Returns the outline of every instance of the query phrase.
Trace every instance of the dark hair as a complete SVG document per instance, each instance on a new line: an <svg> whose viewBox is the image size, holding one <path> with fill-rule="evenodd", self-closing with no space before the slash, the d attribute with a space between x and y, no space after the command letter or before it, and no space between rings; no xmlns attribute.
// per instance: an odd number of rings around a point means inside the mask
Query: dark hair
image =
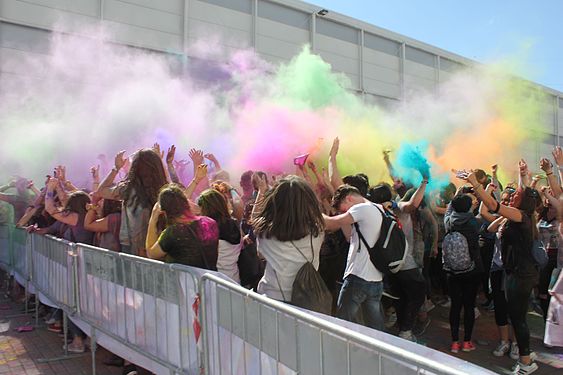
<svg viewBox="0 0 563 375"><path fill-rule="evenodd" d="M338 210L338 208L344 199L348 196L353 194L357 195L362 196L362 195L359 190L355 187L350 185L345 184L338 187L333 196L331 204L332 207Z"/></svg>
<svg viewBox="0 0 563 375"><path fill-rule="evenodd" d="M451 204L451 205L455 212L460 213L466 213L470 211L472 206L473 201L471 197L465 194L458 194L452 199Z"/></svg>
<svg viewBox="0 0 563 375"><path fill-rule="evenodd" d="M151 149L141 149L134 154L129 172L126 179L122 184L125 186L124 191L124 200L128 206L147 208L152 208L156 202L158 197L159 191L167 182L166 176L160 156L156 152Z"/></svg>
<svg viewBox="0 0 563 375"><path fill-rule="evenodd" d="M274 237L280 241L291 241L300 239L308 235L316 237L324 231L324 222L320 208L315 194L307 182L298 176L291 175L281 179L277 185L266 193L256 218L253 222L255 234L259 237L269 238Z"/></svg>
<svg viewBox="0 0 563 375"><path fill-rule="evenodd" d="M202 192L198 200L198 205L201 209L202 215L210 217L216 221L219 224L229 219L230 217L226 200L222 193L214 189L208 189Z"/></svg>
<svg viewBox="0 0 563 375"><path fill-rule="evenodd" d="M345 176L342 180L345 184L353 186L357 188L362 196L365 197L367 196L369 186L369 182L366 175L359 173L361 174L351 175Z"/></svg>
<svg viewBox="0 0 563 375"><path fill-rule="evenodd" d="M250 184L252 181L252 176L254 172L252 170L248 170L241 174L240 180L241 188L243 184Z"/></svg>
<svg viewBox="0 0 563 375"><path fill-rule="evenodd" d="M393 196L392 192L392 188L390 184L384 182L372 187L369 191L368 198L371 202L380 204L382 203L391 201Z"/></svg>
<svg viewBox="0 0 563 375"><path fill-rule="evenodd" d="M528 215L532 215L536 210L542 203L539 192L535 189L527 187L522 191L522 197L518 209L522 210Z"/></svg>
<svg viewBox="0 0 563 375"><path fill-rule="evenodd" d="M69 195L67 202L63 211L70 213L76 213L80 215L86 214L86 204L91 202L90 196L86 192L80 191L75 191Z"/></svg>
<svg viewBox="0 0 563 375"><path fill-rule="evenodd" d="M116 213L121 213L122 203L121 201L117 200L107 199L103 199L102 216L106 217L111 214Z"/></svg>
<svg viewBox="0 0 563 375"><path fill-rule="evenodd" d="M449 183L449 184L443 187L440 191L440 197L444 200L450 200L455 194L457 189L455 185L453 183Z"/></svg>
<svg viewBox="0 0 563 375"><path fill-rule="evenodd" d="M487 177L487 175L485 171L481 169L476 169L474 172L476 177L478 181L481 181L482 179Z"/></svg>
<svg viewBox="0 0 563 375"><path fill-rule="evenodd" d="M161 210L165 212L167 220L169 224L179 217L187 213L191 212L188 200L183 191L177 184L168 184L161 189L158 197L159 203L160 201Z"/></svg>

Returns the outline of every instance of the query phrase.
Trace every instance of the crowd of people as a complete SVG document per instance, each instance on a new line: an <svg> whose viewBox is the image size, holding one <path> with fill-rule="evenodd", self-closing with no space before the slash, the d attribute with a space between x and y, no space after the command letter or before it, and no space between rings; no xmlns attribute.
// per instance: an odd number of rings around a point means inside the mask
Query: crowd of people
<svg viewBox="0 0 563 375"><path fill-rule="evenodd" d="M562 215L563 150L556 148L553 153L555 165L544 157L539 166L544 173L532 176L525 161L519 161L519 180L501 185L496 164L488 173L482 169L453 171L458 187L452 183L437 191L426 191L430 176L424 173L415 187L396 174L387 151L383 155L392 183L371 184L367 175L360 173L341 177L338 166L339 141L336 137L328 156L327 168L318 168L314 162L297 163L293 175L269 175L261 171L245 171L236 186L214 155L195 149L188 151L191 161L175 160L175 146L170 147L165 155L158 144L125 157L125 151L116 154L113 165L98 165L90 169L92 186L77 187L67 179L65 167L60 165L48 176L44 187L37 189L31 181L20 177L0 188L0 220L3 228L12 221L31 232L53 235L73 242L93 245L111 250L220 272L239 284L279 301L295 304L295 286L305 264L312 264L330 293L327 297L333 316L395 334L404 339L416 342L430 324L428 313L437 304L450 308L451 353L466 352L476 349L472 340L479 292L486 297L484 308L493 310L500 340L492 355L508 355L516 361L512 372L524 375L539 369L530 346L530 334L526 319L531 295L536 295L545 319L549 320L550 297L563 287L560 272L563 265L563 252L560 248ZM374 265L379 243L391 236L391 230L402 239L402 257L393 270ZM72 352L85 352L87 344L86 335L71 324L72 341L66 348ZM61 312L55 309L48 316L49 330L62 333ZM137 374L134 365L114 356L109 364L123 366L123 374ZM558 343L551 334L546 334L545 344ZM460 339L460 323L463 318L463 340ZM101 181L100 169L108 174Z"/></svg>

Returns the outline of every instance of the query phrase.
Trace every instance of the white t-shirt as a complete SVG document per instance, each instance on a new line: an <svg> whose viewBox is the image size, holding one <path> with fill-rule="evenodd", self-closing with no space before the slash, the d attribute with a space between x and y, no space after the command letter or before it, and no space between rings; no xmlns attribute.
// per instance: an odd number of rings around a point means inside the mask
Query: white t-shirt
<svg viewBox="0 0 563 375"><path fill-rule="evenodd" d="M236 282L240 284L240 278L238 264L238 260L242 247L242 243L236 244L232 244L227 241L223 240L218 240L218 253L217 264L216 264L218 272L219 272L229 277Z"/></svg>
<svg viewBox="0 0 563 375"><path fill-rule="evenodd" d="M257 288L258 293L263 294L271 298L282 301L290 301L292 293L292 286L298 271L306 262L303 257L289 241L283 242L273 238L268 239L264 238L257 238L257 249L263 255L267 262L265 269L264 275L260 281ZM311 247L311 238L309 235L292 242L301 251L308 261L312 261L314 268L318 270L319 264L319 257L321 245L324 239L324 233L312 238L312 250Z"/></svg>
<svg viewBox="0 0 563 375"><path fill-rule="evenodd" d="M376 269L370 259L368 250L363 242L359 238L354 225L352 225L352 233L344 278L351 274L361 278L367 281L374 281L372 282L382 281L383 277L382 273ZM347 211L353 218L355 223L358 223L361 232L364 238L370 247L374 246L379 238L382 222L382 216L380 211L375 207L373 203L362 203L353 206Z"/></svg>

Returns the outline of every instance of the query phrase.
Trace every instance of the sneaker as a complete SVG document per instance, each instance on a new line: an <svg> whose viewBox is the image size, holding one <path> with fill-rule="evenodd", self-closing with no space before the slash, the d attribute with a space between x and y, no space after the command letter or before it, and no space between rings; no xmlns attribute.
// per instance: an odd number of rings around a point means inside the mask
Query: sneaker
<svg viewBox="0 0 563 375"><path fill-rule="evenodd" d="M476 348L472 342L470 341L464 341L462 347L462 351L467 352L469 352L475 350Z"/></svg>
<svg viewBox="0 0 563 375"><path fill-rule="evenodd" d="M520 359L519 358L519 350L518 346L516 342L512 342L510 351L509 355L511 359L516 360Z"/></svg>
<svg viewBox="0 0 563 375"><path fill-rule="evenodd" d="M475 318L473 319L477 320L480 316L481 314L478 308L476 307L474 308L474 312Z"/></svg>
<svg viewBox="0 0 563 375"><path fill-rule="evenodd" d="M49 325L51 325L57 322L56 321L54 318L48 318L50 319L46 320L46 324Z"/></svg>
<svg viewBox="0 0 563 375"><path fill-rule="evenodd" d="M442 307L446 308L450 308L451 306L451 299L449 298L447 298L445 302L438 304Z"/></svg>
<svg viewBox="0 0 563 375"><path fill-rule="evenodd" d="M512 368L512 374L523 375L531 374L537 370L538 370L538 366L535 362L531 362L528 366L518 361Z"/></svg>
<svg viewBox="0 0 563 375"><path fill-rule="evenodd" d="M84 345L80 345L72 344L72 343L67 345L63 345L63 350L66 349L71 353L83 353L87 350L86 349Z"/></svg>
<svg viewBox="0 0 563 375"><path fill-rule="evenodd" d="M48 325L47 330L53 332L57 333L61 333L62 331L62 327L61 325L57 323L53 323L53 324Z"/></svg>
<svg viewBox="0 0 563 375"><path fill-rule="evenodd" d="M511 348L511 346L509 342L500 342L498 346L492 352L494 356L498 357L502 357L503 356L509 352Z"/></svg>
<svg viewBox="0 0 563 375"><path fill-rule="evenodd" d="M431 323L431 319L429 317L424 321L417 321L414 326L412 331L414 335L419 336L423 335L430 324Z"/></svg>
<svg viewBox="0 0 563 375"><path fill-rule="evenodd" d="M458 353L461 348L461 346L459 342L452 342L450 350L453 353Z"/></svg>
<svg viewBox="0 0 563 375"><path fill-rule="evenodd" d="M131 364L127 365L123 368L122 375L138 375L137 369L135 365Z"/></svg>
<svg viewBox="0 0 563 375"><path fill-rule="evenodd" d="M390 291L389 290L385 290L382 292L382 296L384 296L394 300L399 300L400 298L401 297L397 296Z"/></svg>
<svg viewBox="0 0 563 375"><path fill-rule="evenodd" d="M409 341L416 342L416 338L413 334L413 332L409 330L410 331L400 331L398 335L399 337Z"/></svg>
<svg viewBox="0 0 563 375"><path fill-rule="evenodd" d="M431 300L427 299L422 306L421 309L422 312L430 312L433 308L434 310L435 306L432 302Z"/></svg>

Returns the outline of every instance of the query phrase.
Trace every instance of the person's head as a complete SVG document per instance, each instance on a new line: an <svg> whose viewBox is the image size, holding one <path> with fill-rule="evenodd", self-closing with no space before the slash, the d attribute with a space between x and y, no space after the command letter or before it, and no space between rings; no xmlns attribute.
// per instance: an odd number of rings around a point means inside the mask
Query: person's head
<svg viewBox="0 0 563 375"><path fill-rule="evenodd" d="M357 188L353 186L344 184L340 186L335 192L331 204L333 208L339 212L346 212L353 206L357 204L364 203L365 199Z"/></svg>
<svg viewBox="0 0 563 375"><path fill-rule="evenodd" d="M175 222L179 218L191 214L189 202L182 189L177 184L170 184L163 187L160 191L158 198L161 207L161 211L165 213L168 224Z"/></svg>
<svg viewBox="0 0 563 375"><path fill-rule="evenodd" d="M91 202L90 197L86 192L80 191L75 191L69 195L64 211L69 212L80 214L86 214L86 205Z"/></svg>
<svg viewBox="0 0 563 375"><path fill-rule="evenodd" d="M394 178L393 181L393 189L397 194L400 198L403 198L409 189L409 188L401 178Z"/></svg>
<svg viewBox="0 0 563 375"><path fill-rule="evenodd" d="M245 195L249 195L253 192L254 188L252 182L252 176L254 172L251 170L249 170L244 172L241 176L240 181L240 185Z"/></svg>
<svg viewBox="0 0 563 375"><path fill-rule="evenodd" d="M20 195L27 193L27 187L29 184L29 180L25 179L27 178L17 177L16 179L15 188Z"/></svg>
<svg viewBox="0 0 563 375"><path fill-rule="evenodd" d="M166 176L160 156L153 149L141 149L134 154L126 181L124 194L125 200L128 206L140 206L144 208L152 208L156 202L160 190L167 182Z"/></svg>
<svg viewBox="0 0 563 375"><path fill-rule="evenodd" d="M227 202L223 194L217 190L213 189L208 189L201 193L197 203L201 210L202 215L210 217L219 223L224 221L230 218Z"/></svg>
<svg viewBox="0 0 563 375"><path fill-rule="evenodd" d="M106 217L111 214L116 213L121 213L122 203L121 201L117 200L107 199L103 199L102 208L102 217Z"/></svg>
<svg viewBox="0 0 563 375"><path fill-rule="evenodd" d="M485 171L481 169L476 169L474 172L478 182L483 185L487 183L488 177Z"/></svg>
<svg viewBox="0 0 563 375"><path fill-rule="evenodd" d="M254 172L251 179L253 188L254 191L258 191L259 188L258 185L257 179L258 175L260 178L265 178L267 183L269 184L268 178L266 174L267 173L265 173L261 171L257 171L255 172Z"/></svg>
<svg viewBox="0 0 563 375"><path fill-rule="evenodd" d="M537 190L529 187L524 188L520 187L514 193L511 197L510 202L510 206L517 208L524 212L527 215L532 216L538 206L542 204L540 196Z"/></svg>
<svg viewBox="0 0 563 375"><path fill-rule="evenodd" d="M367 177L365 174L359 173L361 174L351 175L346 176L342 179L344 183L345 184L350 185L357 188L360 193L363 197L366 197L368 192L369 184Z"/></svg>
<svg viewBox="0 0 563 375"><path fill-rule="evenodd" d="M316 237L324 231L324 223L320 207L314 192L306 181L299 177L291 175L283 178L271 189L265 194L263 202L255 220L253 221L254 231L258 237L262 237L269 238L274 237L280 241L290 241L297 240L309 235Z"/></svg>
<svg viewBox="0 0 563 375"><path fill-rule="evenodd" d="M500 196L500 203L508 206L510 203L511 197L513 193L514 195L515 189L511 188L507 188L503 190Z"/></svg>
<svg viewBox="0 0 563 375"><path fill-rule="evenodd" d="M472 197L468 194L459 194L455 196L454 196L450 204L454 211L458 213L467 213L472 211L473 201Z"/></svg>
<svg viewBox="0 0 563 375"><path fill-rule="evenodd" d="M445 203L449 203L453 198L455 195L457 190L456 186L452 183L449 183L449 184L442 188L440 192L440 197Z"/></svg>
<svg viewBox="0 0 563 375"><path fill-rule="evenodd" d="M387 183L383 182L369 189L368 199L372 202L380 204L391 201L393 196L391 185Z"/></svg>
<svg viewBox="0 0 563 375"><path fill-rule="evenodd" d="M471 193L468 193L467 196L469 196L471 199L471 210L472 212L476 212L480 204L480 201L475 194Z"/></svg>

